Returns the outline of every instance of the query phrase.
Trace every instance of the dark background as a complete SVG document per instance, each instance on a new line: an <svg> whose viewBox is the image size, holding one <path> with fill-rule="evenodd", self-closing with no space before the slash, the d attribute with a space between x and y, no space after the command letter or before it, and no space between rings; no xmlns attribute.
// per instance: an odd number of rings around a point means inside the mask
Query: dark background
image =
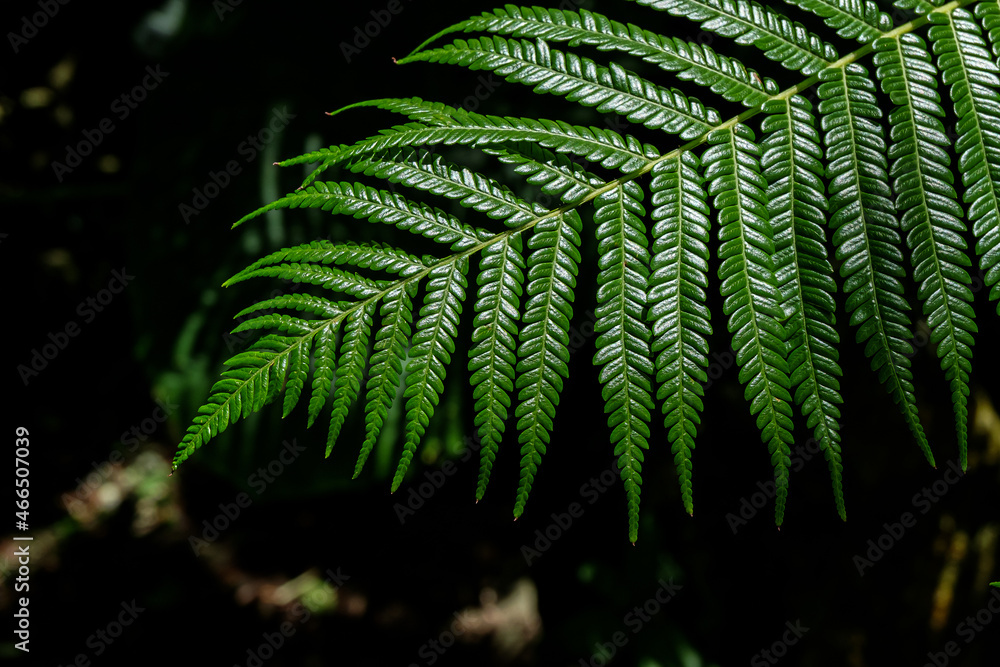
<svg viewBox="0 0 1000 667"><path fill-rule="evenodd" d="M732 521L773 474L730 362L720 300L712 301L720 377L709 390L695 458L695 518L685 516L665 435L658 418L646 459L639 542L629 544L624 494L619 482L595 496L593 483L613 462L587 331L596 280L591 242L581 271L574 325L586 341L575 353L552 440L522 519L511 521L519 458L510 427L484 501L474 504L477 458L465 456L473 432L463 343L449 370L448 389L407 482L392 497L388 492L398 448L386 437L359 479L351 481L362 419L356 408L330 459L323 460L324 425L307 430L302 406L283 421L274 405L213 441L169 478L169 458L228 357L248 341L227 336L233 314L283 284L250 283L223 290L220 283L262 254L314 238L386 238L352 220L297 210L228 229L237 218L298 185L305 171L270 164L325 145L351 142L399 119L362 109L329 118L323 113L366 98L418 96L499 114L552 117L602 125L601 117L511 83L477 101L481 74L441 65L391 63L439 29L493 5L402 0L402 10L348 61L344 48L387 2L333 3L67 3L15 52L9 39L40 6L20 1L5 6L0 89L0 262L6 271L9 399L3 412L11 452L15 425L30 429L31 655L13 649L14 534L3 528L0 657L21 664L165 664L190 659L218 665L429 664L601 665L600 645L624 638L613 665L766 665L759 653L788 636L786 623L808 629L781 660L798 665L921 665L953 640L961 651L948 665L993 664L1000 653L995 615L972 636L959 624L987 606L989 581L1000 579L996 564L1000 422L995 411L998 321L983 289L975 293L979 324L970 406L969 474L955 485L941 485L949 461L957 460L949 394L931 345L919 346L913 360L919 409L940 467L929 468L847 328L841 302L844 479L849 522L837 519L825 463L815 456L793 475L785 523L776 531L771 499L742 525ZM698 38L695 27L632 4L600 0L584 6L665 33ZM855 563L906 511L917 518L861 576ZM20 370L70 323L80 328L41 370L24 381ZM241 170L187 222L182 211L234 159ZM115 100L143 82L148 66L167 74L124 119ZM94 151L60 179L51 165L88 136L101 138ZM292 441L304 450L262 489L254 471L273 463ZM289 119L253 160L244 143L280 113ZM110 643L95 639L132 601L142 612ZM398 509L431 478L445 482L401 522ZM682 586L668 604L650 604L663 580ZM915 504L914 496L937 482L944 493L931 505ZM584 512L565 531L552 526L576 502ZM106 293L116 270L134 276L119 294ZM768 75L778 69L746 49L736 49ZM649 76L692 91L664 73L635 65ZM629 127L666 151L675 144ZM651 614L638 623L632 609L648 604ZM457 613L464 619L457 640L449 631ZM87 298L112 298L91 314ZM113 132L93 134L108 117ZM528 565L524 545L540 549ZM225 526L215 539L204 523ZM810 436L799 419L797 442ZM585 216L584 242L594 234ZM547 528L558 539L538 541Z"/></svg>

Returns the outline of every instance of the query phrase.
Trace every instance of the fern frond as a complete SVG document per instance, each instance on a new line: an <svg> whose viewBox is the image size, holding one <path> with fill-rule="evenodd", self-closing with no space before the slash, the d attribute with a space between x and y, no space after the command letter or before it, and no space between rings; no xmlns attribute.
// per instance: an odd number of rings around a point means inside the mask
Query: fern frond
<svg viewBox="0 0 1000 667"><path fill-rule="evenodd" d="M990 287L989 300L1000 300L1000 217L995 203L1000 185L1000 113L996 90L996 70L992 59L987 56L984 61L977 47L981 44L978 29L966 24L967 14L958 13L955 31L961 31L962 37L956 41L968 71L969 86L962 85L959 78L952 87L952 96L960 119L958 127L961 138L969 137L968 141L960 141L956 147L962 155L959 161L959 168L966 186L965 201L970 204L968 212L977 241L977 251L986 286ZM973 10L986 32L994 55L1000 54L1000 6L995 2L979 2ZM974 115L969 119L969 103L973 105ZM940 61L939 66L944 70L949 69ZM968 88L968 102L964 95ZM996 309L1000 315L1000 302ZM976 129L980 133L976 141Z"/></svg>
<svg viewBox="0 0 1000 667"><path fill-rule="evenodd" d="M412 315L412 300L417 288L416 282L410 282L387 293L383 300L380 312L381 325L376 334L367 389L365 408L365 436L354 471L353 478L359 476L369 455L376 444L398 388L400 375L405 362L407 345L411 335Z"/></svg>
<svg viewBox="0 0 1000 667"><path fill-rule="evenodd" d="M389 245L376 242L368 243L356 243L349 241L335 243L327 240L317 240L294 247L281 249L258 260L225 282L223 286L227 287L243 280L250 274L263 267L270 267L286 263L337 264L361 268L380 270L405 276L424 270L427 266L421 259L407 252Z"/></svg>
<svg viewBox="0 0 1000 667"><path fill-rule="evenodd" d="M325 406L333 384L335 371L335 354L337 334L341 320L336 320L321 327L313 337L313 343L314 367L310 401L308 405L308 413L307 428L311 427Z"/></svg>
<svg viewBox="0 0 1000 667"><path fill-rule="evenodd" d="M521 517L553 432L556 411L569 373L570 339L585 206L594 203L598 287L595 355L609 429L626 496L630 540L636 539L654 379L686 512L693 512L692 457L702 412L712 326L707 300L711 216L718 225L720 291L745 397L775 469L775 523L782 524L791 464L793 396L828 464L838 513L844 518L835 269L827 256L825 223L831 228L848 314L858 342L927 459L934 462L915 404L902 240L904 231L917 291L951 392L962 467L966 465L969 380L975 331L964 217L953 182L960 175L985 282L994 301L1000 299L1000 7L990 0L895 0L916 16L896 28L874 0L784 0L818 17L819 35L756 0L633 0L764 52L791 81L786 91L728 54L583 10L507 6L453 25L419 46L399 63L450 64L483 71L575 103L573 120L610 112L681 139L662 147L582 121L489 115L415 97L361 101L333 113L364 109L394 114L397 124L349 145L333 145L279 163L308 166L303 186L237 221L236 226L272 210L305 208L346 216L353 228L368 224L414 234L431 255L412 255L404 244L319 241L271 252L225 282L228 287L261 276L295 282L296 287L241 309L234 332L261 330L264 336L233 358L180 444L175 465L230 424L284 393L282 416L290 414L310 386L307 425L311 427L331 402L327 456L364 386L364 439L353 474L358 476L379 440L396 396L404 397L404 442L390 488L399 489L438 405L458 334L470 265L477 283L468 366L481 452L476 498L483 498L510 415L515 417L521 461L513 517ZM702 93L747 107L729 121L674 84L678 80L702 86ZM954 170L942 121L953 112L958 122ZM842 59L823 37L835 35L861 44ZM327 169L350 171L364 182L322 182ZM816 84L822 145L812 107L801 94ZM883 119L875 83L896 107ZM649 175L652 206L647 218L641 183ZM926 25L938 66L918 34ZM949 87L951 105L941 103L938 81ZM746 123L760 115L761 142ZM874 77L859 63L872 57ZM299 294L301 284L322 288Z"/></svg>
<svg viewBox="0 0 1000 667"><path fill-rule="evenodd" d="M474 309L476 313L468 366L475 404L475 420L481 444L480 469L476 492L477 502L484 497L511 403L510 395L514 388L518 326L520 298L523 292L524 264L521 236L515 233L484 249L477 281L479 288Z"/></svg>
<svg viewBox="0 0 1000 667"><path fill-rule="evenodd" d="M385 281L373 280L353 272L319 264L282 263L274 266L267 266L242 272L229 280L226 286L255 278L268 277L321 286L327 289L345 293L352 296L364 298L372 296L389 284Z"/></svg>
<svg viewBox="0 0 1000 667"><path fill-rule="evenodd" d="M497 157L501 162L518 165L514 171L526 176L529 183L541 186L543 193L560 197L565 203L575 202L593 192L595 186L605 182L562 154L557 155L533 142L519 141L505 143L502 148L480 147L483 152ZM426 102L416 97L402 100L391 99L375 100L368 103L360 103L352 106L370 106L405 115L412 120L417 120L439 127L460 125L459 119L468 112L438 103Z"/></svg>
<svg viewBox="0 0 1000 667"><path fill-rule="evenodd" d="M651 350L655 355L656 379L660 386L656 398L661 401L669 441L677 470L685 511L693 515L692 472L692 455L703 405L704 385L708 380L708 337L713 332L707 301L710 218L697 156L689 152L679 152L674 159L659 162L653 169L652 191L653 249L648 299L650 319L654 338Z"/></svg>
<svg viewBox="0 0 1000 667"><path fill-rule="evenodd" d="M966 461L968 400L973 338L976 328L972 306L971 277L966 269L971 263L965 253L963 210L957 201L947 148L952 143L945 133L941 119L945 114L936 91L936 70L924 41L918 35L906 34L894 38L876 39L874 60L882 88L897 105L889 116L893 142L888 154L893 160L890 174L897 197L896 210L902 213L901 224L909 247L920 299L931 330L931 341L936 344L942 367L950 384L961 460Z"/></svg>
<svg viewBox="0 0 1000 667"><path fill-rule="evenodd" d="M206 442L222 433L233 423L257 411L274 398L280 389L271 381L276 375L275 366L294 350L310 343L316 330L298 337L288 337L270 334L257 341L247 350L236 355L225 363L231 367L221 373L221 379L213 385L208 400L199 410L178 446L172 465L175 469Z"/></svg>
<svg viewBox="0 0 1000 667"><path fill-rule="evenodd" d="M637 538L643 452L648 447L650 412L654 407L650 394L650 378L654 372L649 346L651 334L644 318L650 257L644 222L645 210L641 204L642 190L633 182L626 182L598 196L594 218L598 243L599 267L595 331L598 335L594 365L602 367L599 375L609 426L612 430L611 439L625 489L629 516L629 540L634 543Z"/></svg>
<svg viewBox="0 0 1000 667"><path fill-rule="evenodd" d="M632 0L641 5L668 12L673 15L701 23L701 28L733 39L739 44L752 44L763 51L766 57L782 64L785 68L811 75L828 66L839 58L835 48L816 35L807 31L802 24L793 22L781 14L752 0Z"/></svg>
<svg viewBox="0 0 1000 667"><path fill-rule="evenodd" d="M309 347L300 345L293 348L288 354L287 375L279 374L279 378L284 376L284 394L282 418L286 418L298 402L309 374L310 358Z"/></svg>
<svg viewBox="0 0 1000 667"><path fill-rule="evenodd" d="M545 218L538 223L529 240L527 301L519 335L516 387L519 403L515 411L521 449L521 470L514 510L515 519L522 514L538 467L549 443L556 409L568 371L569 353L569 327L572 317L575 285L580 256L582 222L577 211L566 211Z"/></svg>
<svg viewBox="0 0 1000 667"><path fill-rule="evenodd" d="M578 200L593 192L595 185L602 185L604 181L570 160L564 155L557 155L533 142L508 142L502 148L480 147L484 153L495 156L502 162L518 165L515 172L528 175L527 182L541 186L545 194L558 196L567 203ZM460 125L460 119L468 112L439 103L425 101L418 98L384 99L358 103L345 108L364 107L370 106L405 115L410 119L426 123L436 127L446 127ZM364 157L348 162L349 168L368 162ZM395 181L391 172L385 171L381 175ZM321 172L327 166L320 166L312 175ZM486 178L474 172L478 178ZM451 181L460 185L462 181ZM313 175L306 182L311 182Z"/></svg>
<svg viewBox="0 0 1000 667"><path fill-rule="evenodd" d="M843 492L838 403L842 403L837 377L841 375L837 350L839 336L834 328L836 307L833 295L836 291L832 266L827 259L824 228L829 205L824 194L822 153L811 104L800 96L769 101L762 109L768 114L761 125L765 134L761 164L768 181L767 198L775 245L775 277L781 290L786 319L790 387L827 461L830 471L838 514L846 520Z"/></svg>
<svg viewBox="0 0 1000 667"><path fill-rule="evenodd" d="M299 335L303 335L311 330L310 321L283 314L268 313L242 322L231 331L232 334L248 331L264 329L273 329Z"/></svg>
<svg viewBox="0 0 1000 667"><path fill-rule="evenodd" d="M826 70L819 74L822 83L818 89L826 149L830 210L829 225L835 230L833 238L837 259L843 262L840 269L851 325L858 327L856 341L865 344L865 354L900 410L919 446L933 466L933 459L917 414L909 357L912 353L909 330L908 304L904 297L901 241L888 181L886 149L883 129L879 122L882 116L867 69L855 63L842 68Z"/></svg>
<svg viewBox="0 0 1000 667"><path fill-rule="evenodd" d="M871 42L893 28L892 17L879 9L878 5L870 0L784 0L789 4L802 8L823 18L825 24L837 30L837 34L846 39L853 39L866 44Z"/></svg>
<svg viewBox="0 0 1000 667"><path fill-rule="evenodd" d="M385 190L378 190L359 183L316 182L311 185L258 209L237 222L234 227L271 210L280 209L312 208L324 210L332 214L343 214L379 223L391 225L449 246L454 250L470 247L479 241L479 236L474 229L443 212L420 203L411 201L401 195Z"/></svg>
<svg viewBox="0 0 1000 667"><path fill-rule="evenodd" d="M394 493L401 483L443 391L446 369L455 350L455 340L465 294L468 260L460 256L453 262L440 264L432 269L428 276L423 304L410 349L404 396L406 400L405 442L391 488Z"/></svg>
<svg viewBox="0 0 1000 667"><path fill-rule="evenodd" d="M346 318L337 364L334 388L334 397L326 445L325 456L329 457L345 419L360 390L362 378L367 362L367 348L375 305L375 301L367 301L363 307L355 308Z"/></svg>
<svg viewBox="0 0 1000 667"><path fill-rule="evenodd" d="M515 227L533 218L545 210L531 205L515 195L506 187L493 180L471 170L450 163L441 156L418 150L402 150L391 155L383 154L356 159L347 165L351 170L456 200L464 207L483 213L492 219L502 220L507 227Z"/></svg>
<svg viewBox="0 0 1000 667"><path fill-rule="evenodd" d="M788 371L785 355L785 332L779 320L785 319L780 304L780 291L773 272L774 243L772 230L768 219L766 182L760 171L760 149L751 130L744 125L738 124L728 129L714 132L708 137L710 146L703 155L708 195L713 196L713 207L718 211L721 291L740 371L739 379L746 386L745 395L770 454L775 473L776 506L775 513L776 525L781 526L787 496L790 459L790 446L793 442Z"/></svg>
<svg viewBox="0 0 1000 667"><path fill-rule="evenodd" d="M427 40L412 52L412 56L424 50L428 44L449 33L481 31L518 37L568 42L570 47L586 44L603 51L615 50L639 57L667 71L676 72L679 79L690 80L707 87L728 101L737 101L751 107L761 103L778 90L773 80L763 78L755 71L746 67L736 59L718 53L706 45L660 35L631 24L622 24L603 15L582 9L577 11L508 6L504 9L498 9L459 23Z"/></svg>
<svg viewBox="0 0 1000 667"><path fill-rule="evenodd" d="M485 153L495 155L501 163L516 165L513 170L526 178L526 182L539 186L543 194L559 197L563 203L573 205L592 197L598 187L605 185L605 181L573 162L564 155L558 155L533 143L520 142L509 145L502 150L484 149Z"/></svg>
<svg viewBox="0 0 1000 667"><path fill-rule="evenodd" d="M491 69L510 82L535 86L533 92L554 94L595 109L601 113L616 113L652 129L657 129L689 139L699 136L721 121L717 113L677 90L664 89L614 63L605 68L590 59L550 48L545 41L510 40L500 37L484 38L477 40L459 40L440 48L422 51L401 60L400 64L417 61L437 62L462 65L473 70Z"/></svg>
<svg viewBox="0 0 1000 667"><path fill-rule="evenodd" d="M277 163L281 166L321 163L307 182L325 168L371 153L406 146L431 145L465 145L477 147L523 141L531 141L560 153L574 154L608 169L629 173L649 167L660 154L653 146L604 128L578 126L563 121L482 115L463 111L454 117L460 123L443 127L431 127L418 123L410 123L385 130L378 136L359 141L354 145L323 149Z"/></svg>
<svg viewBox="0 0 1000 667"><path fill-rule="evenodd" d="M332 318L342 314L351 306L353 302L333 302L323 298L308 294L287 294L260 301L242 310L235 315L233 319L239 319L251 314L265 310L273 310L281 308L307 312L322 318Z"/></svg>

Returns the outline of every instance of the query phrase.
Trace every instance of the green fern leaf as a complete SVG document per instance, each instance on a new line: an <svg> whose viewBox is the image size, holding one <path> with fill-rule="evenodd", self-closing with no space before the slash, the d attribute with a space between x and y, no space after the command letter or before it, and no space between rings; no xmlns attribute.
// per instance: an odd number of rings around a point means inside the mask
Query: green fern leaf
<svg viewBox="0 0 1000 667"><path fill-rule="evenodd" d="M787 4L823 19L821 35L753 0L634 0L745 45L759 47L792 81L785 91L722 50L662 35L590 11L507 6L447 27L399 62L425 66L448 64L485 71L575 103L573 120L610 112L687 141L661 148L583 121L489 115L415 97L360 101L333 113L364 109L396 114L398 124L349 145L335 145L283 161L309 167L303 186L237 221L236 226L272 210L304 208L345 216L349 226L388 226L436 244L432 255L414 256L401 244L318 241L272 252L226 281L227 286L262 277L291 281L297 286L241 309L234 332L262 331L264 336L233 357L182 440L174 465L233 423L283 394L282 417L294 410L309 382L308 421L310 428L331 401L328 456L365 382L364 438L354 471L357 477L380 438L396 395L404 396L404 442L391 488L397 491L434 415L453 354L471 265L478 285L468 362L481 452L476 500L484 496L509 416L516 418L521 465L513 516L521 517L552 434L556 411L569 370L569 334L582 247L580 212L594 203L598 287L595 356L614 451L625 487L631 541L636 539L654 379L686 512L693 512L692 456L701 419L711 321L707 303L710 218L708 196L718 225L720 291L747 404L770 454L776 489L775 523L782 524L791 464L793 396L828 463L838 512L845 517L841 457L839 361L834 298L840 278L857 340L929 462L934 462L917 410L909 357L912 353L901 244L904 231L917 291L952 397L962 467L966 466L969 380L975 332L965 217L953 184L958 174L990 299L1000 298L1000 4L922 0L895 0L913 19L897 27L873 0L786 0ZM703 93L747 108L729 121L673 85L676 80L701 86ZM861 44L842 59L823 36L835 34ZM942 118L957 117L954 168ZM801 94L816 85L823 152L811 106ZM321 182L327 169L353 172L360 182ZM826 254L826 223L833 232L839 277ZM652 211L647 217L640 182L649 174ZM883 119L875 82L895 106ZM452 215L421 199L443 201L464 216ZM433 47L432 42L457 32L467 37ZM926 27L938 68L918 33ZM950 88L950 106L937 95L938 82ZM762 142L746 124L759 114ZM412 311L423 282L420 316ZM871 56L874 77L859 63Z"/></svg>
<svg viewBox="0 0 1000 667"><path fill-rule="evenodd" d="M954 180L946 147L951 145L940 118L944 116L936 90L935 69L923 39L908 33L893 39L876 39L874 60L883 89L897 105L889 116L893 142L888 154L893 161L890 173L897 196L896 209L902 213L901 224L912 253L913 277L919 284L918 292L945 375L951 387L961 460L966 461L968 401L973 335L977 331L972 307L971 278L965 268L972 264L965 254L963 212L952 185Z"/></svg>
<svg viewBox="0 0 1000 667"><path fill-rule="evenodd" d="M323 149L281 162L280 167L321 162L319 170L371 153L406 146L431 145L466 145L477 147L523 141L531 141L561 153L575 154L609 169L616 169L626 173L648 168L659 154L655 147L628 136L624 137L608 129L573 125L564 121L482 115L469 112L460 112L454 117L461 123L444 127L430 127L417 123L410 123L382 131L379 136L360 141L352 146ZM258 213L271 210L264 206Z"/></svg>
<svg viewBox="0 0 1000 667"><path fill-rule="evenodd" d="M235 315L233 319L239 319L257 312L282 308L310 313L327 319L342 315L352 306L352 302L332 302L324 298L308 294L287 294L258 302L242 310Z"/></svg>
<svg viewBox="0 0 1000 667"><path fill-rule="evenodd" d="M818 90L826 150L831 215L829 220L838 259L843 261L840 271L848 297L846 307L852 325L857 326L856 342L865 344L865 354L900 410L919 446L933 466L933 459L917 414L910 362L908 302L903 298L904 287L898 278L904 276L898 224L888 182L886 150L883 130L878 122L882 116L867 69L855 63L840 69L830 69L820 73L821 84Z"/></svg>
<svg viewBox="0 0 1000 667"><path fill-rule="evenodd" d="M311 427L325 406L333 384L335 371L335 347L340 320L335 321L322 327L314 336L314 367L310 401L308 407L308 417L307 428Z"/></svg>
<svg viewBox="0 0 1000 667"><path fill-rule="evenodd" d="M1000 92L1000 69L994 62L972 14L962 9L957 9L949 14L935 14L930 17L932 25L928 33L938 57L938 65L943 75L943 82L950 85L950 94L958 119L957 129L960 136L955 144L959 157L958 166L965 188L964 201L969 204L967 215L978 242L977 250L981 257L987 286L996 285L999 274L994 269L1000 262ZM966 470L965 424L958 422L961 466ZM990 296L994 299L1000 297L1000 290L994 289ZM975 8L990 6L997 7L995 3L985 3Z"/></svg>
<svg viewBox="0 0 1000 667"><path fill-rule="evenodd" d="M311 325L309 321L287 315L271 313L246 320L232 330L233 334L250 330L271 329L287 332L298 335L303 335L311 331Z"/></svg>
<svg viewBox="0 0 1000 667"><path fill-rule="evenodd" d="M375 305L374 301L368 301L364 307L357 308L346 318L337 365L330 425L327 438L325 456L329 457L349 410L359 393L366 363L368 342Z"/></svg>
<svg viewBox="0 0 1000 667"><path fill-rule="evenodd" d="M455 350L454 342L465 296L468 261L463 257L453 262L442 263L430 270L425 294L407 365L406 389L403 396L407 399L406 408L405 443L390 491L395 492L401 483L443 391L446 369Z"/></svg>
<svg viewBox="0 0 1000 667"><path fill-rule="evenodd" d="M484 153L495 156L504 163L517 165L516 172L526 176L527 182L541 186L543 194L558 196L566 202L575 202L593 192L595 186L605 182L562 155L557 155L533 142L507 142L504 148L480 147ZM401 99L384 99L358 103L344 108L373 107L405 115L409 118L437 127L447 127L460 125L467 112L440 103L428 102L415 98ZM379 172L368 166L364 172L386 177L395 182L402 182L401 178L388 169ZM449 184L440 186L435 192L456 198L463 192ZM349 167L357 172L355 165L367 164L369 160L360 158L348 162ZM464 174L463 179L449 178L452 184L464 185ZM320 166L306 181L310 183L314 175L319 173L327 167ZM474 177L493 182L473 172ZM415 180L414 186L419 187L420 180ZM424 171L430 171L425 167L420 167Z"/></svg>
<svg viewBox="0 0 1000 667"><path fill-rule="evenodd" d="M565 204L577 204L593 196L597 188L604 185L605 181L573 162L563 155L558 155L533 143L523 142L509 145L507 149L498 151L486 148L484 152L495 155L501 163L515 165L514 172L525 177L526 182L540 187L542 194L559 197Z"/></svg>
<svg viewBox="0 0 1000 667"><path fill-rule="evenodd" d="M435 40L449 33L482 31L498 34L566 42L572 47L582 44L593 46L603 51L618 50L641 58L667 71L676 72L679 79L690 80L707 87L728 101L738 101L752 108L766 100L769 92L778 92L773 80L762 79L756 71L747 68L736 59L718 53L706 45L658 35L634 25L611 20L605 16L582 9L578 12L563 10L508 6L459 23L425 41L410 56L419 53Z"/></svg>
<svg viewBox="0 0 1000 667"><path fill-rule="evenodd" d="M969 74L968 103L964 96L966 88L958 77L953 77L952 95L960 120L958 128L961 135L970 139L960 142L957 147L963 154L959 162L966 188L965 201L971 204L968 211L977 241L977 250L986 285L990 287L990 300L1000 300L1000 215L993 208L1000 182L1000 130L998 105L995 66L988 56L984 59L977 47L981 44L978 29L966 24L967 14L957 13L956 30L963 34L956 41ZM995 2L976 3L974 12L986 31L994 55L1000 54L1000 6ZM970 119L967 112L969 101L977 115ZM1000 302L996 310L1000 314ZM941 68L948 70L942 62Z"/></svg>
<svg viewBox="0 0 1000 667"><path fill-rule="evenodd" d="M268 335L255 342L247 351L239 353L225 363L230 368L222 372L220 380L213 385L210 396L205 405L201 406L178 446L178 450L172 463L174 469L206 442L224 432L230 425L260 409L263 405L273 399L280 388L271 383L273 368L277 362L285 357L294 349L308 343L313 338L311 334L297 338Z"/></svg>
<svg viewBox="0 0 1000 667"><path fill-rule="evenodd" d="M842 402L837 378L841 375L837 351L839 336L834 328L835 312L833 268L827 258L825 227L828 203L824 195L822 153L811 105L800 96L769 101L762 107L767 116L761 125L765 134L761 164L768 181L767 199L775 243L775 276L781 290L786 319L790 387L828 463L838 512L845 521L838 404Z"/></svg>
<svg viewBox="0 0 1000 667"><path fill-rule="evenodd" d="M401 195L385 190L380 191L360 183L324 183L318 182L273 202L242 218L234 227L271 210L286 208L318 208L334 214L345 214L375 222L392 225L457 249L469 247L479 240L473 228L463 224L451 216L425 205L410 201Z"/></svg>
<svg viewBox="0 0 1000 667"><path fill-rule="evenodd" d="M503 220L505 225L513 227L531 220L544 210L530 205L502 185L471 170L453 165L440 156L421 151L405 150L393 155L379 154L370 158L360 158L351 162L348 166L354 172L362 171L367 175L377 177L459 201L461 205L485 214L492 219Z"/></svg>
<svg viewBox="0 0 1000 667"><path fill-rule="evenodd" d="M802 24L793 22L783 15L752 0L633 0L639 4L668 12L672 15L700 22L702 29L732 38L739 44L752 44L761 49L766 57L782 64L785 68L811 75L828 66L839 59L835 48L816 35L807 31Z"/></svg>
<svg viewBox="0 0 1000 667"><path fill-rule="evenodd" d="M785 332L779 321L785 318L780 306L780 291L773 272L774 243L767 210L766 182L760 172L759 160L760 148L755 142L752 130L742 124L714 132L709 137L710 148L703 154L704 175L719 221L721 291L740 370L740 382L746 385L745 395L770 454L775 473L776 525L781 526L787 497L790 460L790 446L793 442L788 371L785 355Z"/></svg>
<svg viewBox="0 0 1000 667"><path fill-rule="evenodd" d="M837 30L837 34L846 39L855 39L862 43L869 43L893 29L892 17L879 9L878 5L870 0L784 0L789 4L800 7L823 18L827 25Z"/></svg>
<svg viewBox="0 0 1000 667"><path fill-rule="evenodd" d="M509 40L500 37L484 38L475 41L458 40L441 48L422 51L401 60L401 64L414 61L439 62L462 65L474 70L489 69L504 77L509 82L533 85L536 93L548 93L561 96L586 106L594 106L599 113L618 113L631 121L689 139L704 133L721 121L717 113L677 90L666 90L615 64L605 67L596 64L593 60L550 48L545 41Z"/></svg>
<svg viewBox="0 0 1000 667"><path fill-rule="evenodd" d="M480 470L476 493L477 502L484 497L511 403L510 394L514 390L517 326L525 265L522 255L521 235L511 235L484 249L477 281L479 287L475 308L476 313L468 366L475 404L475 421L480 439Z"/></svg>
<svg viewBox="0 0 1000 667"><path fill-rule="evenodd" d="M648 448L650 412L654 407L650 394L650 377L654 372L649 346L651 333L644 320L650 257L643 218L646 212L641 204L642 190L633 182L626 182L598 196L594 219L600 257L595 330L598 334L594 364L602 367L599 375L609 426L612 430L611 438L626 493L629 517L629 538L634 544L637 538L643 450Z"/></svg>
<svg viewBox="0 0 1000 667"><path fill-rule="evenodd" d="M568 376L568 343L575 283L579 265L582 223L576 211L556 213L539 221L529 241L527 301L522 319L524 324L519 333L518 357L516 385L519 403L515 411L521 449L521 470L514 510L515 519L522 514L541 458L545 454L564 381Z"/></svg>
<svg viewBox="0 0 1000 667"><path fill-rule="evenodd" d="M282 249L258 260L226 282L223 286L229 286L243 280L245 276L261 268L290 263L339 264L355 267L380 270L407 276L427 268L422 260L411 254L385 244L375 243L331 242L327 240L317 240L303 245Z"/></svg>
<svg viewBox="0 0 1000 667"><path fill-rule="evenodd" d="M654 220L648 317L652 323L654 339L651 350L656 356L657 399L663 402L664 421L677 470L685 511L693 515L692 470L692 455L703 405L704 385L708 380L708 337L712 332L707 301L710 218L697 157L689 152L681 152L673 159L661 162L654 167L651 186Z"/></svg>
<svg viewBox="0 0 1000 667"><path fill-rule="evenodd" d="M912 10L922 14L925 14L932 11L938 6L943 3L942 0L934 0L933 2L929 2L926 0L894 0L893 5L901 9L908 10Z"/></svg>
<svg viewBox="0 0 1000 667"><path fill-rule="evenodd" d="M285 379L283 388L284 394L282 418L286 418L298 402L309 373L310 358L308 346L303 351L303 346L296 346L289 353L287 358L288 362L287 375L281 374Z"/></svg>
<svg viewBox="0 0 1000 667"><path fill-rule="evenodd" d="M345 293L355 297L365 298L374 296L387 286L388 282L369 279L354 272L346 271L333 267L315 264L282 263L278 265L261 267L252 271L244 271L227 281L227 286L253 278L268 277L321 286L329 290Z"/></svg>
<svg viewBox="0 0 1000 667"><path fill-rule="evenodd" d="M399 288L392 290L384 297L380 311L381 325L375 337L374 352L371 358L371 369L367 389L365 413L365 438L360 451L353 477L359 476L368 457L376 444L398 388L400 375L405 363L407 342L411 336L412 314L412 299L416 290L416 283L410 282Z"/></svg>

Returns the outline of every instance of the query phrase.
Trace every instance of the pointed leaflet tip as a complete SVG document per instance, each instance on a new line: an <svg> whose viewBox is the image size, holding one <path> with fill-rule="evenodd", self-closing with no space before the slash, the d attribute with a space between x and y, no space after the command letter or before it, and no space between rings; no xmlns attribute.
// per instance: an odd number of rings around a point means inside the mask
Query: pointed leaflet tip
<svg viewBox="0 0 1000 667"><path fill-rule="evenodd" d="M331 112L324 112L329 116L334 116L339 114L343 112L354 108L368 106L372 106L372 102L378 102L374 100L359 102L347 105L336 110Z"/></svg>

